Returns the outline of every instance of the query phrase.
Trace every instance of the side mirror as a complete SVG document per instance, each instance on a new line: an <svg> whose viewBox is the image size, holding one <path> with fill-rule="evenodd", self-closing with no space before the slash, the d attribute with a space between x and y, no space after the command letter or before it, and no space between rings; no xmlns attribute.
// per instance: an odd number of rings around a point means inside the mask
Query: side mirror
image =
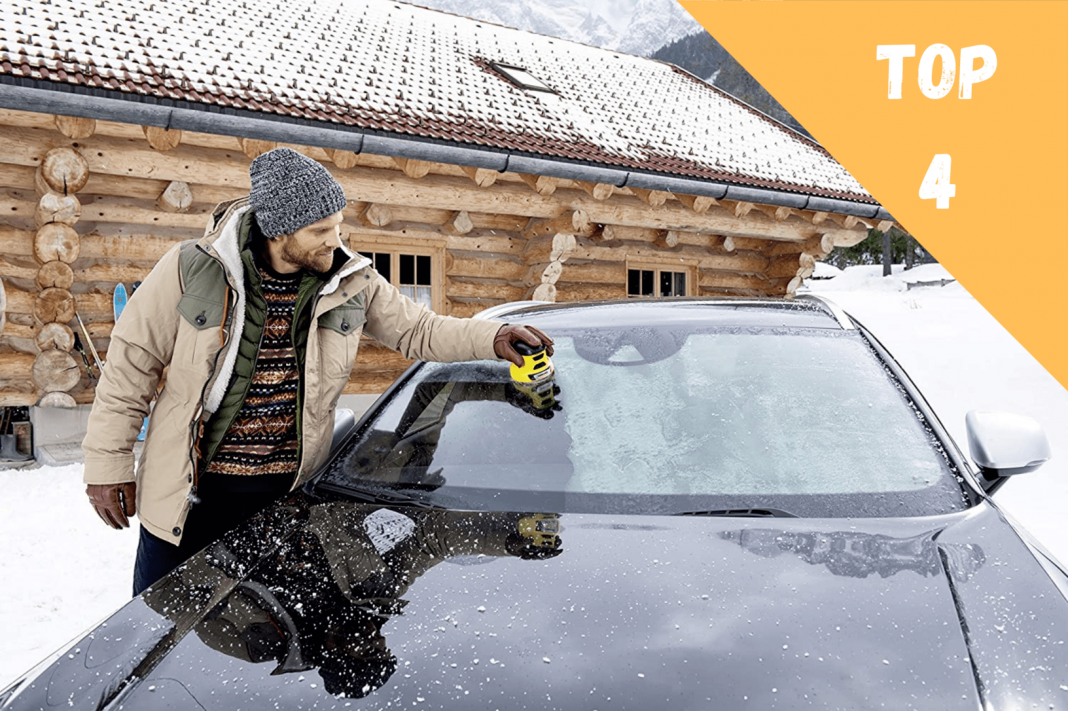
<svg viewBox="0 0 1068 711"><path fill-rule="evenodd" d="M346 436L356 423L355 415L352 409L344 408L337 408L335 411L334 425L331 446L331 451L334 451L341 440Z"/></svg>
<svg viewBox="0 0 1068 711"><path fill-rule="evenodd" d="M1006 477L1036 470L1051 457L1050 445L1042 426L1032 418L1011 413L972 411L966 414L966 427L971 457L981 470L981 484L988 493L992 493L1006 482Z"/></svg>

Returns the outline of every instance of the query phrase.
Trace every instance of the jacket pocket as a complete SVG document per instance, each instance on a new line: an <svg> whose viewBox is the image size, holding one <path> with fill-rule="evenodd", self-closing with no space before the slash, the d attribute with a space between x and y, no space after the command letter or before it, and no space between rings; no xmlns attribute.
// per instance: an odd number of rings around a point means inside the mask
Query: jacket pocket
<svg viewBox="0 0 1068 711"><path fill-rule="evenodd" d="M195 330L186 332L192 338L182 339L176 346L174 362L179 365L190 365L196 367L207 367L208 363L220 346L218 333L224 317L225 307L222 302L187 293L181 297L177 309L183 319ZM180 352L187 349L186 354L179 356Z"/></svg>
<svg viewBox="0 0 1068 711"><path fill-rule="evenodd" d="M366 315L363 307L349 302L323 313L319 318L319 328L328 328L344 336L348 336L358 331L366 321Z"/></svg>

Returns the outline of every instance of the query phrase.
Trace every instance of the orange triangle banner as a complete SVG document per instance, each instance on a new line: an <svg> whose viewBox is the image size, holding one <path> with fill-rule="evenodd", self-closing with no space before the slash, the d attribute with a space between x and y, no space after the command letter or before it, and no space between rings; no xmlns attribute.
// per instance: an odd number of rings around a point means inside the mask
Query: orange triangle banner
<svg viewBox="0 0 1068 711"><path fill-rule="evenodd" d="M680 0L681 4L911 233L1063 385L1068 386L1068 294L1061 286L1068 282L1068 1L809 1L759 2Z"/></svg>

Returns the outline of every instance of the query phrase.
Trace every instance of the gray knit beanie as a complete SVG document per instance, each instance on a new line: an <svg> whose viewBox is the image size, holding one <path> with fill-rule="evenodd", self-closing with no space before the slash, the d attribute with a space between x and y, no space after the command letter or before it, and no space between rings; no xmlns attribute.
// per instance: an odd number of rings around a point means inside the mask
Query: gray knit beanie
<svg viewBox="0 0 1068 711"><path fill-rule="evenodd" d="M271 238L293 233L304 227L343 210L347 203L342 187L323 166L314 160L288 148L278 148L256 157L250 165L251 190L250 202L260 229L264 236Z"/></svg>

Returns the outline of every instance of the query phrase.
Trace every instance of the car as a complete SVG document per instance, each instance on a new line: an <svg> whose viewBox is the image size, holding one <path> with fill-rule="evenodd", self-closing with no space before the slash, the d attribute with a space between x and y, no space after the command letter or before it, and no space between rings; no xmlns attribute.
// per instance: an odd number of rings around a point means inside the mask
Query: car
<svg viewBox="0 0 1068 711"><path fill-rule="evenodd" d="M356 422L342 419L331 460L313 480L218 540L73 644L0 693L0 708L164 709L651 709L1048 709L1068 706L1068 574L1042 547L1001 511L990 495L1008 479L1036 468L1050 456L1045 434L1032 420L1002 413L970 412L966 424L974 466L966 460L900 366L864 327L825 299L805 295L792 300L678 299L501 306L484 315L535 326L555 338L552 378L517 384L507 362L416 363Z"/></svg>

